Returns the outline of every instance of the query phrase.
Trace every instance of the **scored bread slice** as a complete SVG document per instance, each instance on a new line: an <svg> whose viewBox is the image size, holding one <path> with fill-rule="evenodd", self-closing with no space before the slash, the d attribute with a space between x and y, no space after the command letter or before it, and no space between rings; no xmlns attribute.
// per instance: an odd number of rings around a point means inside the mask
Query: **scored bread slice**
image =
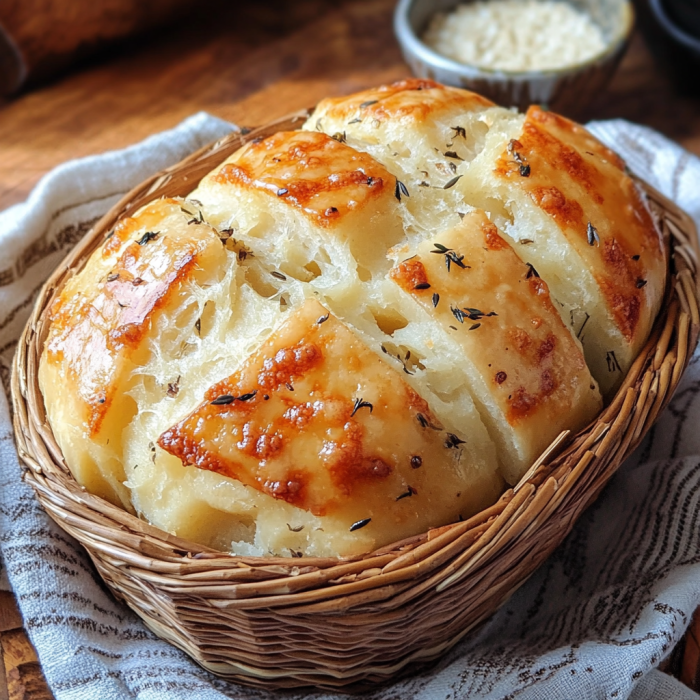
<svg viewBox="0 0 700 700"><path fill-rule="evenodd" d="M551 301L546 284L533 269L522 262L483 212L477 211L466 215L460 224L436 235L433 241L421 243L412 257L399 263L390 273L391 279L435 322L435 335L447 336L458 348L457 371L468 374L470 390L497 447L504 476L512 484L516 483L537 457L562 429L578 430L592 420L602 407L602 401L595 382L587 368L579 343L574 339Z"/></svg>
<svg viewBox="0 0 700 700"><path fill-rule="evenodd" d="M79 482L92 492L114 503L130 507L129 492L123 484L126 478L120 446L120 434L139 410L130 393L135 380L133 369L141 362L150 329L157 320L188 304L189 287L225 270L226 253L215 230L201 223L187 224L192 217L182 200L169 199L153 202L133 217L122 220L89 260L81 272L68 281L49 311L51 324L39 370L39 380L54 434L66 460Z"/></svg>
<svg viewBox="0 0 700 700"><path fill-rule="evenodd" d="M243 235L256 255L283 274L306 282L323 273L326 284L352 283L357 278L366 281L386 268L385 250L403 238L401 220L396 211L399 203L395 197L396 178L374 159L322 133L282 132L265 139L249 143L204 178L190 198L200 203L205 219L219 228L231 229L233 235Z"/></svg>
<svg viewBox="0 0 700 700"><path fill-rule="evenodd" d="M467 431L456 435L445 430L424 400L404 380L400 372L367 347L363 341L313 298L295 311L235 373L208 388L196 409L160 436L158 444L186 464L223 474L268 496L267 516L258 520L258 537L275 552L283 548L350 553L362 552L405 537L408 532L418 532L471 515L495 500L503 482L475 451ZM293 533L286 525L290 509L275 507L281 501L316 517L305 532Z"/></svg>
<svg viewBox="0 0 700 700"><path fill-rule="evenodd" d="M457 222L458 212L465 212L464 200L453 188L459 177L459 166L481 152L483 139L488 130L482 115L495 105L476 93L441 85L431 80L409 79L344 97L322 99L302 128L311 131L323 131L359 150L369 153L397 177L400 183L396 193L406 205L405 222L407 232L418 234Z"/></svg>
<svg viewBox="0 0 700 700"><path fill-rule="evenodd" d="M455 217L475 207L482 209L515 244L516 253L526 262L532 263L549 287L563 320L583 344L586 360L603 393L608 396L617 387L647 337L661 301L665 282L665 254L661 237L639 190L627 173L620 158L579 125L534 106L524 115L475 100L473 93L424 81L403 81L394 85L321 102L303 127L333 132L341 129L346 142L373 155L404 183L409 194L407 232L423 238L455 223ZM419 108L422 95L427 106Z"/></svg>
<svg viewBox="0 0 700 700"><path fill-rule="evenodd" d="M619 384L647 337L663 296L666 264L663 242L639 189L627 174L622 160L581 126L538 107L531 107L524 118L509 122L501 122L490 133L484 150L471 164L458 186L469 201L490 211L492 218L511 237L521 258L532 263L547 282L563 316L583 345L586 359L604 394L612 392Z"/></svg>

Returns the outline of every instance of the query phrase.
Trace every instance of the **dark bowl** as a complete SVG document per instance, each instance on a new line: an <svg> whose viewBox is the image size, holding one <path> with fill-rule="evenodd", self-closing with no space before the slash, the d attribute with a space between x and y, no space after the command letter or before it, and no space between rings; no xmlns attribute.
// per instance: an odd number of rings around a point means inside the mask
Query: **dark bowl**
<svg viewBox="0 0 700 700"><path fill-rule="evenodd" d="M676 26L683 28L685 32L691 35L697 39L700 39L700 2L697 0L665 0L665 7L669 16Z"/></svg>
<svg viewBox="0 0 700 700"><path fill-rule="evenodd" d="M700 60L700 37L693 34L696 30L700 35L700 4L686 0L649 0L649 6L656 21L667 36L691 55Z"/></svg>

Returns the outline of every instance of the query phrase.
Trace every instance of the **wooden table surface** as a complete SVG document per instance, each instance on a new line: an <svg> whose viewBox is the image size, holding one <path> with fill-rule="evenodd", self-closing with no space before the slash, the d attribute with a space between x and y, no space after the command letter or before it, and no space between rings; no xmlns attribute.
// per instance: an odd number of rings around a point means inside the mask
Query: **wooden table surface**
<svg viewBox="0 0 700 700"><path fill-rule="evenodd" d="M326 95L346 93L409 74L392 33L393 0L334 0L274 0L263 3L227 3L221 0L161 31L132 39L53 83L0 105L0 209L21 201L48 170L68 159L123 147L176 124L200 109L242 125L254 125L313 104ZM609 88L592 103L582 119L624 118L652 126L700 155L700 99L679 96L664 73L657 67L641 35L637 34ZM12 594L0 592L0 641L5 665L0 664L0 700L52 698L24 630ZM700 624L686 637L686 657L676 665L684 682L693 685L700 652L697 641Z"/></svg>

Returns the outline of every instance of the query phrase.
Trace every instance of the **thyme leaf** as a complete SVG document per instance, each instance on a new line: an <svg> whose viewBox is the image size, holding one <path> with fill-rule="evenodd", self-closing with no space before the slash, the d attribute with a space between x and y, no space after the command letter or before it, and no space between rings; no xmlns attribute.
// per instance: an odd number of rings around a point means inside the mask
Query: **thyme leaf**
<svg viewBox="0 0 700 700"><path fill-rule="evenodd" d="M409 192L405 184L396 178L395 192L394 194L399 203L401 200L402 195L409 197Z"/></svg>
<svg viewBox="0 0 700 700"><path fill-rule="evenodd" d="M587 227L587 241L590 246L594 246L596 244L600 245L600 240L599 235L596 228L592 224L589 220Z"/></svg>
<svg viewBox="0 0 700 700"><path fill-rule="evenodd" d="M137 242L138 245L142 246L155 239L159 236L160 232L158 231L146 231L143 235Z"/></svg>
<svg viewBox="0 0 700 700"><path fill-rule="evenodd" d="M455 435L451 433L447 433L447 438L444 443L444 446L449 449L456 448L460 445L466 443L466 441L461 439Z"/></svg>
<svg viewBox="0 0 700 700"><path fill-rule="evenodd" d="M357 398L355 401L352 413L351 414L351 418L355 415L357 411L364 407L368 407L371 414L373 411L373 405L369 402L365 401L361 398Z"/></svg>
<svg viewBox="0 0 700 700"><path fill-rule="evenodd" d="M529 279L534 276L534 277L539 278L540 276L536 269L535 268L531 263L527 262L526 264L528 268L527 274L526 275L526 279Z"/></svg>
<svg viewBox="0 0 700 700"><path fill-rule="evenodd" d="M352 524L348 531L352 532L358 530L364 527L371 522L372 518L366 518L364 519L356 522Z"/></svg>

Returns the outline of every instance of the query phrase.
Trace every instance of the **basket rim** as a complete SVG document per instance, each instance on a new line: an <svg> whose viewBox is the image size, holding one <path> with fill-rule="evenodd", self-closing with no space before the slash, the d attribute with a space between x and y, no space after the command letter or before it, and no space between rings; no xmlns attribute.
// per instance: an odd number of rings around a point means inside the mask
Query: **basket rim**
<svg viewBox="0 0 700 700"><path fill-rule="evenodd" d="M639 178L635 178L654 204L671 216L665 232L668 260L665 297L648 339L614 397L590 425L573 435L566 431L558 436L515 487L507 489L496 503L466 521L438 527L364 554L348 557L255 557L226 553L174 536L80 487L64 463L45 414L41 393L31 386L31 376L36 374L38 356L32 351L43 346L46 330L41 321L49 304L69 276L79 271L111 225L169 188L175 175L184 171L209 172L212 158L219 162L250 140L293 127L310 114L310 110L302 110L255 129L235 132L201 148L183 160L155 174L132 189L97 222L54 271L40 291L22 335L14 360L11 385L15 433L20 456L27 468L25 475L50 515L64 527L67 523L84 546L101 551L105 555L121 557L155 576L196 575L203 572L255 569L269 578L269 585L238 583L237 597L274 596L279 604L288 604L297 591L356 574L369 566L398 574L415 565L433 571L425 562L438 556L442 549L476 530L484 533L506 523L522 503L524 493L530 498L551 479L566 481L582 462L573 462L603 440L619 417L628 418L633 406L629 391L638 383L649 360L649 349L655 348L653 365L662 365L676 325L687 316L685 352L669 378L671 388L649 410L640 428L630 437L624 450L627 455L639 442L650 425L649 416L655 418L667 403L688 363L699 336L697 263L700 253L694 221L671 201ZM117 547L109 542L109 532L123 530L122 546ZM72 499L77 508L92 513L93 521L67 507ZM286 594L279 586L285 580L295 581ZM160 561L156 572L149 562ZM606 429L595 428L602 422L609 424ZM423 548L420 558L415 555L416 548ZM44 469L49 462L55 469Z"/></svg>

